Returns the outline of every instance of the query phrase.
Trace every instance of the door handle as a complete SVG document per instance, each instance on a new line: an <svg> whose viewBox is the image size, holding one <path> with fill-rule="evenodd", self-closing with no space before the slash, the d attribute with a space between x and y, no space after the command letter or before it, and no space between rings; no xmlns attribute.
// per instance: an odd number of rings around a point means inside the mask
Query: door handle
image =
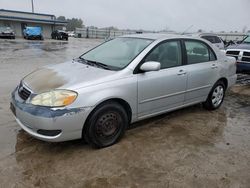
<svg viewBox="0 0 250 188"><path fill-rule="evenodd" d="M211 68L214 69L218 68L219 67L215 64L212 64Z"/></svg>
<svg viewBox="0 0 250 188"><path fill-rule="evenodd" d="M180 71L176 74L179 75L185 75L187 73L183 70L178 70Z"/></svg>

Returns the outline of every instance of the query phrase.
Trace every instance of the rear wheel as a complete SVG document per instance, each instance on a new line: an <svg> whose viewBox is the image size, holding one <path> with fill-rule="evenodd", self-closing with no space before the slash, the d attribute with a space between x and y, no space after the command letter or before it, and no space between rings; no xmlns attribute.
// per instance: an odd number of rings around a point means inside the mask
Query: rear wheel
<svg viewBox="0 0 250 188"><path fill-rule="evenodd" d="M94 111L90 116L87 121L84 127L83 132L83 136L86 142L87 142L93 146L99 148L110 146L114 144L119 141L119 139L123 136L128 125L128 116L126 112L123 107L119 104L115 102L109 102L102 104L98 107Z"/></svg>
<svg viewBox="0 0 250 188"><path fill-rule="evenodd" d="M207 99L206 102L203 103L204 108L208 109L209 110L214 110L219 108L223 102L225 94L225 90L226 88L224 82L220 81L218 81L213 87L209 94Z"/></svg>

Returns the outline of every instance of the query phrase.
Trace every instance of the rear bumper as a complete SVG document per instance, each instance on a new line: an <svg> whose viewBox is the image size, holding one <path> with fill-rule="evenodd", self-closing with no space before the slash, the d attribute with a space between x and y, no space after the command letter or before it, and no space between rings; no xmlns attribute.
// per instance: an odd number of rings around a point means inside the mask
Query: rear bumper
<svg viewBox="0 0 250 188"><path fill-rule="evenodd" d="M85 113L89 108L69 109L53 109L45 107L40 107L29 104L22 101L17 93L16 89L12 94L11 103L11 108L17 122L23 130L32 136L36 138L44 141L55 142L59 142L78 139L82 138L82 131L84 123L87 118L87 113Z"/></svg>

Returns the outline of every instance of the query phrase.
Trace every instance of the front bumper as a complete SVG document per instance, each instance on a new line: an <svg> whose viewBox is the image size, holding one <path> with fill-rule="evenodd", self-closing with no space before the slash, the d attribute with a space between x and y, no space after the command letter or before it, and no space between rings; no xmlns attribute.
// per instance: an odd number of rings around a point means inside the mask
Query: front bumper
<svg viewBox="0 0 250 188"><path fill-rule="evenodd" d="M16 35L9 33L11 34L0 34L0 38L14 38L15 36Z"/></svg>
<svg viewBox="0 0 250 188"><path fill-rule="evenodd" d="M28 35L27 34L26 39L35 40L39 40L43 37L40 35Z"/></svg>
<svg viewBox="0 0 250 188"><path fill-rule="evenodd" d="M82 138L82 131L84 123L87 118L87 112L90 108L73 108L69 109L65 108L58 108L54 109L46 107L41 107L28 104L20 98L16 88L12 94L11 99L11 109L15 116L17 122L23 130L24 130L29 134L34 137L41 140L53 142L59 142L78 139ZM57 134L49 134L45 135L40 132L53 132Z"/></svg>
<svg viewBox="0 0 250 188"><path fill-rule="evenodd" d="M250 63L237 62L237 72L250 72Z"/></svg>

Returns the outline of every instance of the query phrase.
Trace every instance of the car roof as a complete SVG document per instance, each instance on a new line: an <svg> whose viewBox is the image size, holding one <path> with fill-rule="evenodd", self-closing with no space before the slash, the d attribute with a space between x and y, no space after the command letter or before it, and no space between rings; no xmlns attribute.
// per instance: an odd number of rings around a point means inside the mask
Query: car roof
<svg viewBox="0 0 250 188"><path fill-rule="evenodd" d="M179 38L196 39L201 39L197 36L198 37L185 35L177 34L172 34L156 33L145 33L143 34L134 34L121 36L121 38L139 38L146 39L157 40L172 39Z"/></svg>

